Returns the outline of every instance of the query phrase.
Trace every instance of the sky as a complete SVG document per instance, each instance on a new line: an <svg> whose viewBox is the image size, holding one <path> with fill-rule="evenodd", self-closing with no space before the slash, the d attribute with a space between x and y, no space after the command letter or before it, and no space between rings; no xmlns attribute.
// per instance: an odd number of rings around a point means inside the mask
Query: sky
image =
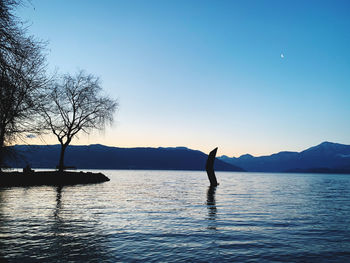
<svg viewBox="0 0 350 263"><path fill-rule="evenodd" d="M350 1L331 0L327 1L270 0L262 1L243 0L229 1L170 0L166 1L103 0L99 1L85 0L31 0L31 4L27 4L18 10L18 15L29 24L29 33L48 42L48 60L50 71L56 69L61 73L74 73L81 69L100 77L105 93L118 100L120 105L113 125L100 132L80 136L72 144L102 144L119 147L168 147L183 146L207 152L219 146L218 155L238 156L247 153L257 156L266 155L285 150L300 151L325 141L350 144ZM28 143L59 143L52 135L43 142L31 138Z"/></svg>

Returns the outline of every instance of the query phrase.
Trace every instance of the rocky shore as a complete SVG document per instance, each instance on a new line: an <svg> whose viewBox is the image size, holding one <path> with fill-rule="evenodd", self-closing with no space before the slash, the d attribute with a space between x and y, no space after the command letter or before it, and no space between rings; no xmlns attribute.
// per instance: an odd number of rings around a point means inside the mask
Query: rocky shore
<svg viewBox="0 0 350 263"><path fill-rule="evenodd" d="M50 185L57 186L64 185L87 184L91 184L105 182L111 180L102 173L82 172L76 172L66 171L62 172L56 171L35 171L31 170L24 172L0 172L0 187L3 186L7 187L12 186L29 186Z"/></svg>

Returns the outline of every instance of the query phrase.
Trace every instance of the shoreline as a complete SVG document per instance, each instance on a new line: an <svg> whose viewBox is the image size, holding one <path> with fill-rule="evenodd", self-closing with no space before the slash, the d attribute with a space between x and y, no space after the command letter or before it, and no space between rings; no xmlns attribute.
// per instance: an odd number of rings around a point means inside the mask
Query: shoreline
<svg viewBox="0 0 350 263"><path fill-rule="evenodd" d="M35 171L31 170L26 172L0 172L0 187L25 186L39 186L43 185L58 186L68 185L87 184L92 184L106 182L111 180L108 177L101 173L85 172L79 171L81 172L62 171L64 172L54 171Z"/></svg>

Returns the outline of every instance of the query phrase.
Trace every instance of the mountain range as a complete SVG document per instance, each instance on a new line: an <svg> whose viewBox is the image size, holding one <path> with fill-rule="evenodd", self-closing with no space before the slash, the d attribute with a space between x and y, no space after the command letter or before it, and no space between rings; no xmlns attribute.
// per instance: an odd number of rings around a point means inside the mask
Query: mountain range
<svg viewBox="0 0 350 263"><path fill-rule="evenodd" d="M256 172L327 172L346 173L350 173L350 145L328 142L323 142L323 143L300 152L294 152L284 151L267 156L255 157L248 154L243 155L237 158L224 156L219 157L219 159L226 162L240 167L247 171Z"/></svg>
<svg viewBox="0 0 350 263"><path fill-rule="evenodd" d="M141 169L164 170L204 170L207 158L207 154L196 150L192 150L185 147L163 148L165 147L153 148L124 148L112 147L97 144L85 146L69 146L66 151L65 160L65 166L73 166L79 169ZM284 151L267 156L254 157L248 153L237 158L225 156L218 157L215 162L215 169L218 171L238 171L261 172L306 172L329 173L350 173L350 145L328 142L325 142L300 152L296 152ZM20 168L24 167L28 164L34 168L55 168L57 164L60 151L60 145L16 145L11 147L16 153L17 158L8 161L8 166Z"/></svg>
<svg viewBox="0 0 350 263"><path fill-rule="evenodd" d="M73 166L79 169L139 169L162 170L205 170L205 166L207 157L205 153L183 147L167 148L118 148L96 144L87 146L68 146L65 155L65 166ZM6 161L9 167L23 168L28 164L33 168L55 168L58 163L61 145L16 145L11 147L16 153L17 158ZM214 168L219 171L243 171L243 169L217 159Z"/></svg>

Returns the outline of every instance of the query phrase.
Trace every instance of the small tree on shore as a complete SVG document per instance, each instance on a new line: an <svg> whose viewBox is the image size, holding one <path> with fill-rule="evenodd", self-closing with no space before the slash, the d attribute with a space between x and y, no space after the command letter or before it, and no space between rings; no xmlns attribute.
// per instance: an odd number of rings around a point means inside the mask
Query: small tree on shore
<svg viewBox="0 0 350 263"><path fill-rule="evenodd" d="M60 142L61 146L58 168L61 173L64 169L64 157L66 149L74 137L81 131L89 134L93 129L101 130L109 123L113 123L113 117L118 105L117 101L101 94L102 89L98 78L90 74L81 71L73 76L68 74L61 77L50 91L48 95L48 99L49 103L43 107L42 112L47 125Z"/></svg>

